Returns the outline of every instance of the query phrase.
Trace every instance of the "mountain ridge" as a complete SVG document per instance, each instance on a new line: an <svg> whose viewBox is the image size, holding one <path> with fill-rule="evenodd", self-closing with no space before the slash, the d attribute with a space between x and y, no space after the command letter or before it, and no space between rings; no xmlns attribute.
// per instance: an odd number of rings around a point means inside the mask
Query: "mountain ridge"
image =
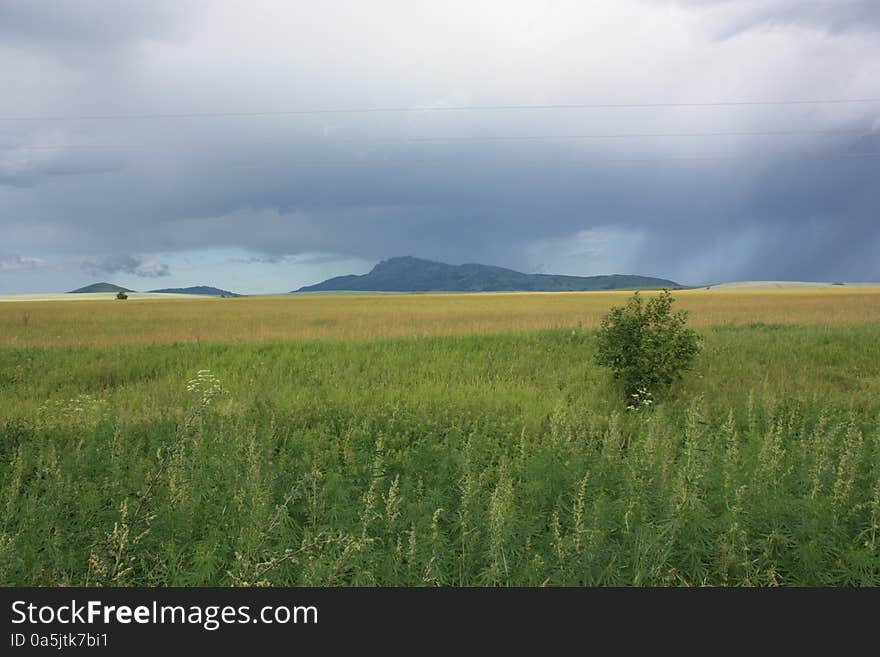
<svg viewBox="0 0 880 657"><path fill-rule="evenodd" d="M243 295L211 286L202 286L194 286L179 288L169 288L149 290L150 293L187 294L209 296L215 296L238 297Z"/></svg>
<svg viewBox="0 0 880 657"><path fill-rule="evenodd" d="M242 295L215 287L201 285L203 286L195 286L179 288L168 288L152 290L148 290L147 293L170 294L185 294L207 296L215 296L238 297ZM131 293L136 293L139 291L126 288L113 284L105 282L98 282L69 291L68 294L91 293L116 293L120 292Z"/></svg>
<svg viewBox="0 0 880 657"><path fill-rule="evenodd" d="M133 290L105 282L98 282L75 289L68 292L69 294L88 293L121 292L136 292Z"/></svg>
<svg viewBox="0 0 880 657"><path fill-rule="evenodd" d="M339 291L436 292L545 291L591 291L636 288L677 288L681 286L673 281L659 278L635 275L574 276L546 274L525 274L508 268L472 263L454 265L408 256L402 256L380 261L369 273L362 275L346 275L331 278L316 284L301 287L293 292Z"/></svg>

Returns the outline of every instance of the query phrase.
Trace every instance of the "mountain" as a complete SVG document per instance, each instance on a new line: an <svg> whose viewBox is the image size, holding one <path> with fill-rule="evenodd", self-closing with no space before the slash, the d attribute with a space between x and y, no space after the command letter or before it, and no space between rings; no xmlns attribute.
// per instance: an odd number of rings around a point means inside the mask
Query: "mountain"
<svg viewBox="0 0 880 657"><path fill-rule="evenodd" d="M114 293L121 292L133 292L135 291L105 282L99 282L79 288L69 292L70 293L105 293L110 292Z"/></svg>
<svg viewBox="0 0 880 657"><path fill-rule="evenodd" d="M196 295L236 297L242 296L232 292L217 288L208 286L195 286L183 288L171 288L152 290L148 292L155 293L184 294ZM96 283L71 291L70 293L111 293L124 292L129 293L137 291L104 282Z"/></svg>
<svg viewBox="0 0 880 657"><path fill-rule="evenodd" d="M183 288L171 288L152 290L149 292L156 293L162 293L185 294L211 296L238 297L242 295L214 287L208 286L194 286Z"/></svg>
<svg viewBox="0 0 880 657"><path fill-rule="evenodd" d="M317 284L300 288L295 292L334 291L455 292L516 291L585 291L636 288L646 288L681 287L671 280L643 276L625 275L590 276L586 277L541 274L526 274L505 268L476 264L452 265L411 257L396 257L380 262L366 275L349 275L332 278Z"/></svg>

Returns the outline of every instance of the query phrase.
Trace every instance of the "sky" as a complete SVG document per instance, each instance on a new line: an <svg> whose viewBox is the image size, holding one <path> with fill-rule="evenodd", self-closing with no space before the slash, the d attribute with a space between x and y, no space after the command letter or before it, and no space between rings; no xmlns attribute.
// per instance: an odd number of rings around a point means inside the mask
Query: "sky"
<svg viewBox="0 0 880 657"><path fill-rule="evenodd" d="M456 264L478 262L533 272L585 275L620 273L658 276L691 285L740 280L880 281L880 4L874 0L492 0L337 0L326 2L287 0L0 0L0 294L56 292L103 280L139 290L207 284L247 294L284 292L337 275L367 272L379 260L407 254ZM791 101L872 101L795 104Z"/></svg>

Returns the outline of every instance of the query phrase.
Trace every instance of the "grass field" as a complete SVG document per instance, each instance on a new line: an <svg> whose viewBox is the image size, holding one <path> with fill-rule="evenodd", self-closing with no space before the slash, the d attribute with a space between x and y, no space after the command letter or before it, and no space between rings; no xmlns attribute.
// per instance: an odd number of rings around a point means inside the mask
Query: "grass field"
<svg viewBox="0 0 880 657"><path fill-rule="evenodd" d="M608 374L592 364L596 323L626 293L362 296L0 304L0 584L205 585L476 585L880 585L880 290L776 291L677 291L705 342L695 369L653 408L632 412Z"/></svg>
<svg viewBox="0 0 880 657"><path fill-rule="evenodd" d="M0 295L0 303L44 302L73 301L99 301L103 302L116 300L116 294L107 292L97 292L95 293L64 293ZM167 293L137 292L128 292L128 300L134 301L150 299L157 300L180 299L195 300L201 298L199 295Z"/></svg>
<svg viewBox="0 0 880 657"><path fill-rule="evenodd" d="M0 346L69 346L198 342L310 339L348 339L482 333L596 326L612 304L622 304L631 292L616 291L579 293L500 293L397 295L298 295L273 297L78 301L75 305L54 302L0 303ZM691 311L692 324L703 327L731 323L802 323L827 325L880 322L880 288L820 290L677 290L678 305Z"/></svg>

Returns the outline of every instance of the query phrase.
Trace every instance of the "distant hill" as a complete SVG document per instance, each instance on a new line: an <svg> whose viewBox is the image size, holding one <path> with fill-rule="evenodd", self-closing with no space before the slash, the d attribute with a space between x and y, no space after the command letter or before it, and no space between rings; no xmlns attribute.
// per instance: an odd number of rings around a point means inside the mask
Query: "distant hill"
<svg viewBox="0 0 880 657"><path fill-rule="evenodd" d="M214 287L208 286L193 286L184 288L170 288L151 290L149 292L156 293L184 294L212 296L238 297L242 295Z"/></svg>
<svg viewBox="0 0 880 657"><path fill-rule="evenodd" d="M523 291L588 291L639 288L681 287L676 283L667 279L630 275L614 275L585 277L542 274L526 274L505 268L476 264L452 265L411 257L396 257L380 262L366 275L349 275L332 278L317 284L300 288L295 292L338 291L452 292Z"/></svg>
<svg viewBox="0 0 880 657"><path fill-rule="evenodd" d="M148 291L152 293L182 294L214 296L238 297L242 295L225 290L209 286L194 286L183 288L169 288L153 290ZM96 283L74 290L68 293L115 293L120 292L133 293L137 291L112 284L104 282Z"/></svg>
<svg viewBox="0 0 880 657"><path fill-rule="evenodd" d="M134 291L126 288L105 282L99 282L70 291L69 293L103 293L110 292L114 293L119 292L134 292Z"/></svg>

